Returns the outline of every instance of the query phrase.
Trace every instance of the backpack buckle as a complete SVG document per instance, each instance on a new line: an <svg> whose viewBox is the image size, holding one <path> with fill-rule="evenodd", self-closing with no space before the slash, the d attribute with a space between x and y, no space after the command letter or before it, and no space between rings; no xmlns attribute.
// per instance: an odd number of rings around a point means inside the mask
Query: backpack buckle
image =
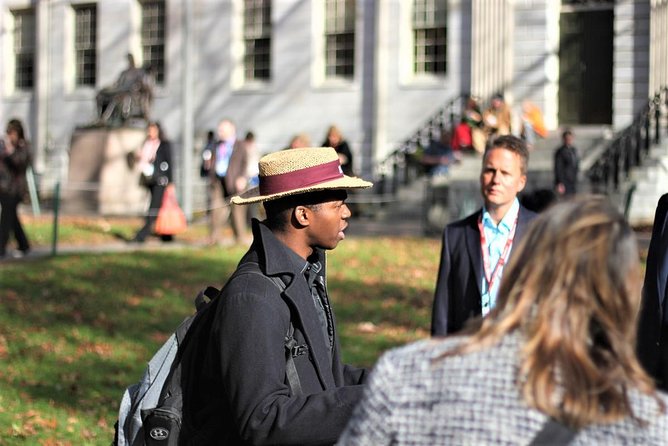
<svg viewBox="0 0 668 446"><path fill-rule="evenodd" d="M291 347L291 354L293 358L299 356L306 354L308 351L308 346L306 345L300 345L296 346Z"/></svg>

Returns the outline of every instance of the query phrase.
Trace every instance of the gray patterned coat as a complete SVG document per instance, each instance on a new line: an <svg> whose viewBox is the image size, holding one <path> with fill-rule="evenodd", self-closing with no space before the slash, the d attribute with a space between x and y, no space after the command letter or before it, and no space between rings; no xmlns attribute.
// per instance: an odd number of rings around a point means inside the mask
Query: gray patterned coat
<svg viewBox="0 0 668 446"><path fill-rule="evenodd" d="M528 445L547 419L543 413L524 405L515 382L521 339L520 334L510 334L494 347L467 355L452 357L432 363L432 359L456 345L462 338L423 341L388 352L379 361L371 376L369 385L361 402L356 408L351 419L338 444L347 445ZM593 425L580 432L571 445L668 445L668 415L659 413L656 400L632 391L631 400L635 414L648 422L647 428L642 428L629 419L608 425ZM660 394L667 406L668 395Z"/></svg>

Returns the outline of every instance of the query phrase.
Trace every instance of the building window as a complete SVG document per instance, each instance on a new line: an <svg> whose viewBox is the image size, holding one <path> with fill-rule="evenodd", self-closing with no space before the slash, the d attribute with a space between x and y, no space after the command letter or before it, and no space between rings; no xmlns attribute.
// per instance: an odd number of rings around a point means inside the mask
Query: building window
<svg viewBox="0 0 668 446"><path fill-rule="evenodd" d="M244 59L244 80L270 80L271 46L271 0L244 0L244 16L243 31L245 48Z"/></svg>
<svg viewBox="0 0 668 446"><path fill-rule="evenodd" d="M147 0L141 2L142 16L141 41L142 49L142 59L145 67L150 66L153 71L156 82L160 84L164 84L165 74L165 26L166 22L165 3L163 0Z"/></svg>
<svg viewBox="0 0 668 446"><path fill-rule="evenodd" d="M74 7L75 17L75 42L74 46L75 56L75 84L78 86L94 86L96 82L96 5L78 5Z"/></svg>
<svg viewBox="0 0 668 446"><path fill-rule="evenodd" d="M14 32L13 37L14 41L15 69L14 84L16 89L21 90L28 90L33 88L34 82L35 37L35 15L33 9L26 9L12 12L14 21Z"/></svg>
<svg viewBox="0 0 668 446"><path fill-rule="evenodd" d="M420 74L424 73L445 74L447 69L447 2L443 0L414 0L413 24L414 44L414 72Z"/></svg>
<svg viewBox="0 0 668 446"><path fill-rule="evenodd" d="M325 74L327 78L336 77L352 78L354 74L355 42L355 0L326 0L325 7Z"/></svg>

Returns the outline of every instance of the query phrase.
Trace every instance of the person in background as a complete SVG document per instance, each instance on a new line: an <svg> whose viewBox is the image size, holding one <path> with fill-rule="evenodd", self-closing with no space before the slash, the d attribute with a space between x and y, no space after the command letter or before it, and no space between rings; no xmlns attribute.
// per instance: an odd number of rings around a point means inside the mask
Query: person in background
<svg viewBox="0 0 668 446"><path fill-rule="evenodd" d="M422 341L385 353L375 366L364 394L338 444L343 445L497 445L567 445L665 445L668 437L667 395L657 391L635 356L636 316L640 301L641 268L634 232L614 206L602 198L588 197L556 204L535 219L510 262L502 280L498 305L474 335ZM555 430L564 436L557 439Z"/></svg>
<svg viewBox="0 0 668 446"><path fill-rule="evenodd" d="M577 149L573 146L574 137L573 133L570 129L566 129L562 135L562 145L557 148L554 157L554 167L555 189L558 196L567 196L576 194L577 190L577 184L579 168L579 159Z"/></svg>
<svg viewBox="0 0 668 446"><path fill-rule="evenodd" d="M247 186L243 189L256 188L259 184L259 169L258 165L259 159L259 155L256 141L254 133L252 131L248 131L244 139L246 154L248 159L247 164L246 178L248 179ZM247 221L250 222L254 218L259 218L261 212L257 204L247 205Z"/></svg>
<svg viewBox="0 0 668 446"><path fill-rule="evenodd" d="M492 97L490 105L483 114L483 119L484 127L487 135L487 144L489 145L495 137L512 134L512 118L510 109L505 102L504 98L499 92Z"/></svg>
<svg viewBox="0 0 668 446"><path fill-rule="evenodd" d="M467 124L466 119L462 116L460 123L454 127L450 145L453 151L458 154L465 153L471 153L475 150L473 146L472 133L471 127Z"/></svg>
<svg viewBox="0 0 668 446"><path fill-rule="evenodd" d="M500 279L503 275L504 265L512 255L512 249L522 238L535 214L521 205L516 195L525 188L528 163L528 151L523 140L511 135L497 137L483 157L480 178L480 186L484 204L482 209L463 219L447 225L443 234L441 256L432 314L432 335L436 336L454 333L462 329L467 321L478 316L485 316L495 305Z"/></svg>
<svg viewBox="0 0 668 446"><path fill-rule="evenodd" d="M248 179L246 175L247 171L248 159L244 140L237 139L236 127L230 119L222 119L218 126L218 137L211 158L205 167L209 172L209 183L212 209L210 223L210 244L223 243L222 236L223 227L231 217L231 225L236 243L245 244L247 239L246 209L230 205L229 198L243 191L247 186Z"/></svg>
<svg viewBox="0 0 668 446"><path fill-rule="evenodd" d="M309 136L305 133L299 133L291 139L287 149L302 148L311 146L311 142Z"/></svg>
<svg viewBox="0 0 668 446"><path fill-rule="evenodd" d="M209 130L206 137L206 141L202 150L201 154L200 175L201 178L207 178L209 174L210 165L210 161L213 155L213 151L216 144L216 140L214 131Z"/></svg>
<svg viewBox="0 0 668 446"><path fill-rule="evenodd" d="M668 194L664 194L659 200L656 210L650 244L648 250L644 283L642 293L642 304L639 318L637 351L640 360L647 371L657 382L660 389L668 392L668 246Z"/></svg>
<svg viewBox="0 0 668 446"><path fill-rule="evenodd" d="M538 106L527 100L522 102L522 113L521 117L522 123L521 132L521 136L526 142L529 150L533 150L537 137L546 138L548 133L545 127L542 113Z"/></svg>
<svg viewBox="0 0 668 446"><path fill-rule="evenodd" d="M439 140L434 140L425 150L421 159L422 165L427 169L427 173L430 177L446 175L448 174L448 170L450 165L455 163L457 159L455 154L450 145L450 132L444 129L441 132Z"/></svg>
<svg viewBox="0 0 668 446"><path fill-rule="evenodd" d="M23 126L19 119L11 119L7 125L5 138L0 141L0 258L7 256L7 246L11 235L13 234L18 245L18 250L14 255L19 258L29 253L30 245L19 218L17 210L18 206L25 197L28 191L26 176L27 169L31 164L31 154L29 144L25 137Z"/></svg>
<svg viewBox="0 0 668 446"><path fill-rule="evenodd" d="M483 115L477 99L473 96L469 96L466 101L466 105L462 114L462 121L468 125L470 134L470 138L472 147L478 154L483 155L486 145L487 138L484 129ZM460 131L464 131L463 127Z"/></svg>
<svg viewBox="0 0 668 446"><path fill-rule="evenodd" d="M344 174L350 176L354 176L354 171L353 156L350 148L337 126L333 125L328 128L326 139L322 145L325 147L330 147L334 148L338 155Z"/></svg>
<svg viewBox="0 0 668 446"><path fill-rule="evenodd" d="M172 160L171 145L158 122L149 122L147 126L147 136L142 146L136 156L141 173L142 183L150 193L150 203L144 224L131 241L135 243L144 243L146 239L151 233L162 203L162 199L167 185L172 182ZM160 237L164 241L172 241L172 235L164 235Z"/></svg>

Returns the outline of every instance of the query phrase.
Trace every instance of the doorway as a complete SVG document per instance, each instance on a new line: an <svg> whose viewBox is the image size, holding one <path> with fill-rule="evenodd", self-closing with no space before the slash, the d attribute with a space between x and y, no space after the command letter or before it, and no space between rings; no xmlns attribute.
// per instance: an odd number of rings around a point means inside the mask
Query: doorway
<svg viewBox="0 0 668 446"><path fill-rule="evenodd" d="M559 109L558 116L560 124L612 124L613 64L614 15L612 9L600 9L596 10L576 10L562 12L560 16L559 77Z"/></svg>

